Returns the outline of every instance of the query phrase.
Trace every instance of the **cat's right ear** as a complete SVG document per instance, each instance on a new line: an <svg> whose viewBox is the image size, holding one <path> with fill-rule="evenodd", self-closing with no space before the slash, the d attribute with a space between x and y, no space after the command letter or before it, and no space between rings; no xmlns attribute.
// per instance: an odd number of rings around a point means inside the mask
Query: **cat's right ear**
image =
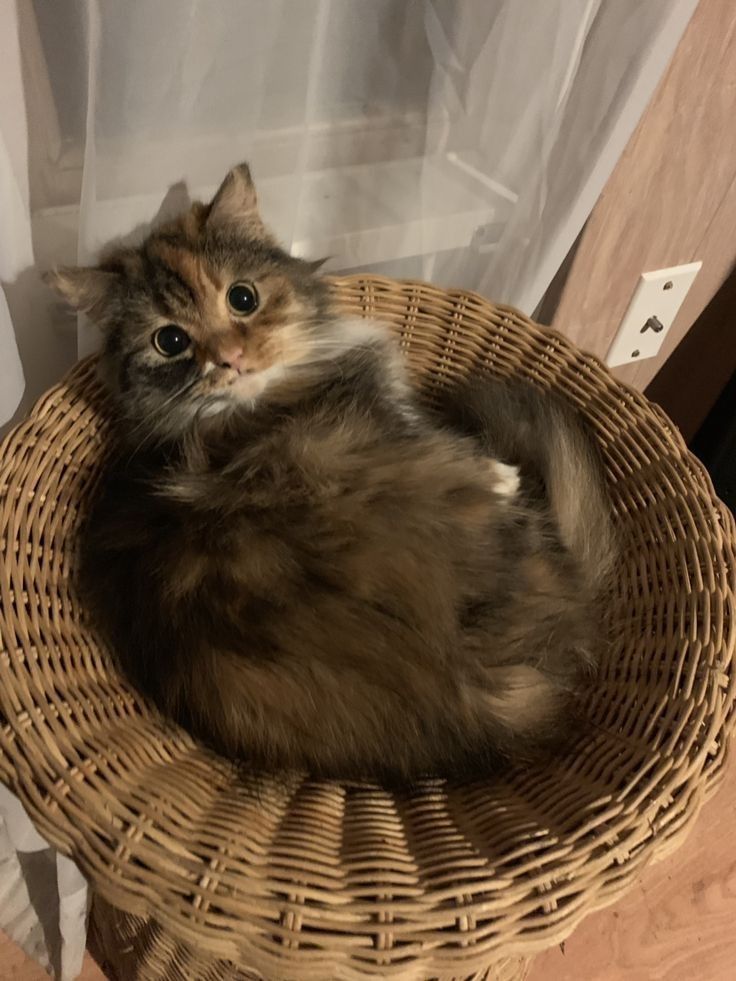
<svg viewBox="0 0 736 981"><path fill-rule="evenodd" d="M98 321L102 319L105 307L115 292L120 278L118 273L92 267L59 267L43 274L43 280L73 308L88 315L93 320Z"/></svg>
<svg viewBox="0 0 736 981"><path fill-rule="evenodd" d="M206 220L209 226L227 226L238 228L256 236L265 236L266 232L258 212L258 205L256 191L247 163L242 163L229 171L212 200Z"/></svg>

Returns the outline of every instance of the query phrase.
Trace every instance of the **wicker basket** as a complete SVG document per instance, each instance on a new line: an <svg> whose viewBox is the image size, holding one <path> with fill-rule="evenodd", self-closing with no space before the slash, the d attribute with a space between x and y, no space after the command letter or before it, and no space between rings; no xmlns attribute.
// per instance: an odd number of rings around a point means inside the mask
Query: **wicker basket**
<svg viewBox="0 0 736 981"><path fill-rule="evenodd" d="M339 299L350 312L380 317L395 327L416 379L427 396L469 373L517 374L561 393L590 419L606 460L612 511L625 543L610 618L615 643L587 706L597 734L567 757L534 772L468 785L429 783L410 795L294 778L259 787L164 723L115 673L80 610L72 575L76 531L103 463L106 438L103 401L91 360L81 363L6 440L0 454L0 510L3 559L0 667L0 775L22 799L44 835L78 862L94 890L93 937L115 973L126 979L274 978L305 979L523 977L525 957L566 937L584 914L619 897L648 862L677 846L720 777L734 714L734 522L714 496L708 477L663 414L563 338L475 295L370 276L335 280Z"/></svg>

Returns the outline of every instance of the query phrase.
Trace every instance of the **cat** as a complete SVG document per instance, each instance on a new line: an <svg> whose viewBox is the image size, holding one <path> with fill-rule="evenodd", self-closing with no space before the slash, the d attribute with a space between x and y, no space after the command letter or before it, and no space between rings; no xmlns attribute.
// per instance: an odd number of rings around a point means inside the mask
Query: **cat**
<svg viewBox="0 0 736 981"><path fill-rule="evenodd" d="M116 453L83 529L78 580L86 608L124 673L162 712L221 754L264 771L299 769L324 778L401 781L488 773L553 751L569 733L582 691L592 678L601 649L600 605L611 563L613 541L600 465L591 439L572 410L528 387L488 382L456 388L436 416L422 407L405 376L400 355L387 326L339 315L316 265L287 254L263 225L248 166L232 169L209 204L196 203L178 218L154 229L139 247L113 247L94 268L60 268L46 275L51 286L99 325L104 340L99 365L113 408Z"/></svg>

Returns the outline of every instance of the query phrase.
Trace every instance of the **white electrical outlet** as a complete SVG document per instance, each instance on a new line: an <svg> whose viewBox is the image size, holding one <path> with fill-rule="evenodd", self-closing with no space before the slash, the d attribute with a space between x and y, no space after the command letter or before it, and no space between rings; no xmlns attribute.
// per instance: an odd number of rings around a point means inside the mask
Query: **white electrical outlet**
<svg viewBox="0 0 736 981"><path fill-rule="evenodd" d="M612 367L653 357L657 354L702 264L698 261L684 265L643 273L635 290L630 304L609 350L606 360L607 365Z"/></svg>

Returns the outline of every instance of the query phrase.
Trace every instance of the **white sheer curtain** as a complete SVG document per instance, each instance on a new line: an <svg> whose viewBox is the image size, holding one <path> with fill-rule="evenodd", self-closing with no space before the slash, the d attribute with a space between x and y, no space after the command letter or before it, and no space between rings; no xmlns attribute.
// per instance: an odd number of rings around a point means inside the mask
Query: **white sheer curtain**
<svg viewBox="0 0 736 981"><path fill-rule="evenodd" d="M332 270L361 268L467 286L532 312L581 228L696 5L694 0L312 0L0 0L3 84L0 88L0 191L4 220L0 232L0 265L9 310L0 304L0 422L11 414L23 391L22 360L26 381L24 406L96 341L82 331L78 344L33 272L57 261L91 260L102 243L151 218L169 186L184 179L194 194L208 194L233 162L251 160L267 218L288 247L300 254L329 255Z"/></svg>
<svg viewBox="0 0 736 981"><path fill-rule="evenodd" d="M2 218L0 229L0 279L3 284L12 282L26 268L33 264L33 252L30 233L27 134L16 14L14 5L4 0L0 25L0 55L2 62L0 92L0 211ZM24 379L6 295L4 289L0 296L0 424L12 415L23 393Z"/></svg>
<svg viewBox="0 0 736 981"><path fill-rule="evenodd" d="M266 218L286 246L301 255L329 256L332 270L368 269L469 287L532 312L579 232L697 4L693 0L132 0L0 0L0 277L0 424L19 413L96 340L61 314L38 277L53 262L90 261L103 242L151 219L170 185L185 180L193 196L210 194L229 166L245 158L251 161Z"/></svg>

